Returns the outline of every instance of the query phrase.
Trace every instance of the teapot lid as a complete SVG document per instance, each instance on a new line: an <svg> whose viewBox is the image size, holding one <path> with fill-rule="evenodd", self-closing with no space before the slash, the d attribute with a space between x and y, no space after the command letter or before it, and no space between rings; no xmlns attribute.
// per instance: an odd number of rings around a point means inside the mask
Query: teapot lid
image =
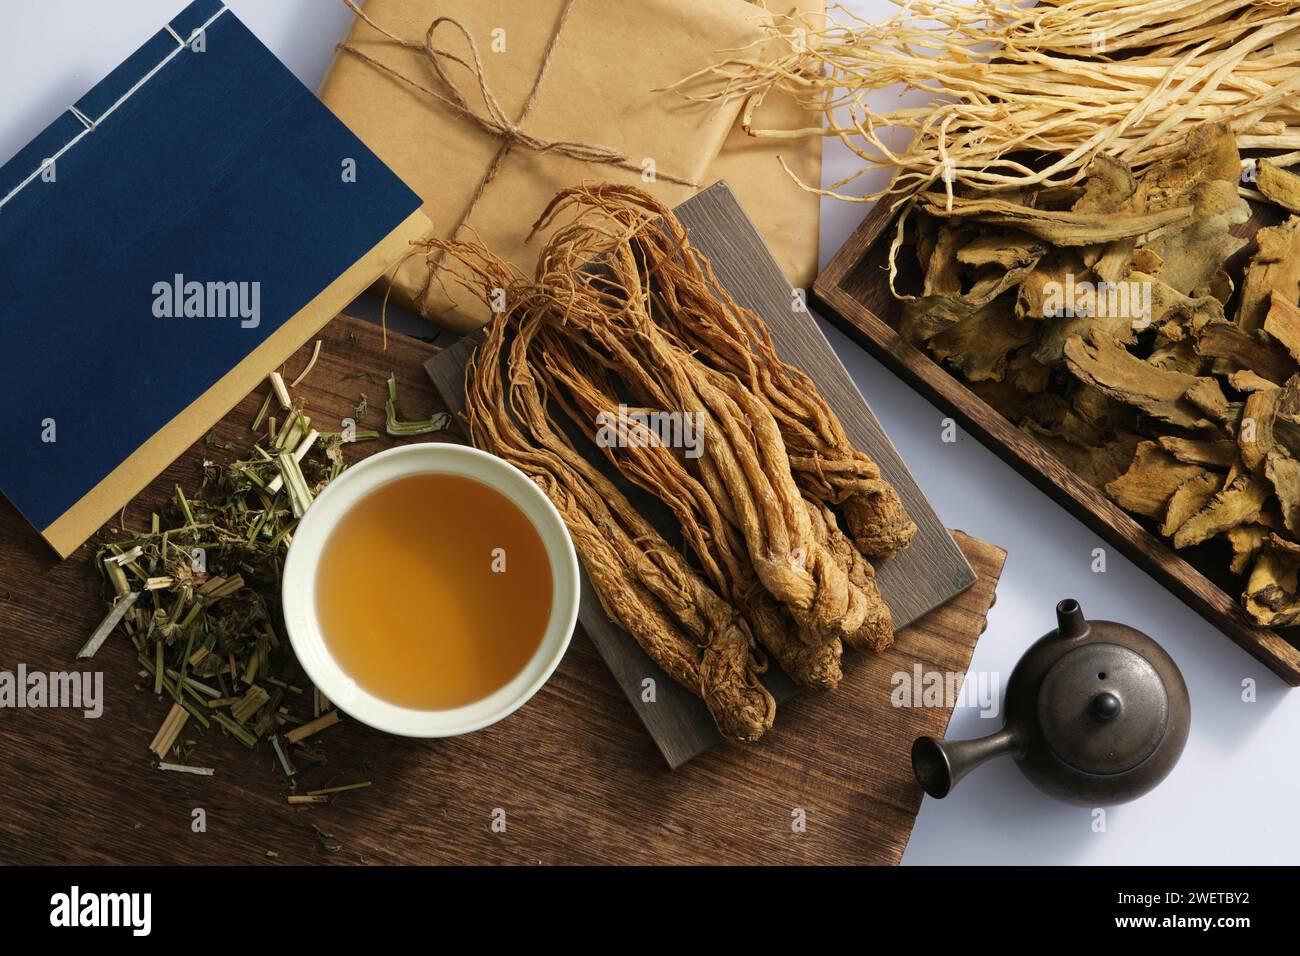
<svg viewBox="0 0 1300 956"><path fill-rule="evenodd" d="M1096 642L1075 648L1061 656L1042 679L1037 702L1037 716L1043 738L1062 761L1083 772L1100 775L1123 773L1137 766L1154 753L1166 735L1170 705L1167 689L1157 669L1145 658L1128 647L1106 642Z"/></svg>

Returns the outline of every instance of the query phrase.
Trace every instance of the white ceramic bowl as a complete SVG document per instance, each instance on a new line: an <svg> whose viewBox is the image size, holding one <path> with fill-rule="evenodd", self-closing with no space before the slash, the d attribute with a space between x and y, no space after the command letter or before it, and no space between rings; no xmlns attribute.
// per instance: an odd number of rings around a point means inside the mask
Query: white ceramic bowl
<svg viewBox="0 0 1300 956"><path fill-rule="evenodd" d="M356 719L383 731L414 737L446 737L477 730L503 719L530 699L553 673L567 649L576 621L579 602L578 564L571 538L557 510L543 492L517 468L502 459L467 446L432 442L408 445L375 454L345 471L317 497L299 523L287 557L282 587L285 622L290 642L307 675L328 699ZM323 638L317 614L316 591L317 566L327 537L348 509L376 488L400 477L432 473L452 474L479 481L509 498L538 531L549 559L553 586L550 618L537 651L515 678L491 695L470 705L444 710L420 710L396 705L367 692L342 669Z"/></svg>

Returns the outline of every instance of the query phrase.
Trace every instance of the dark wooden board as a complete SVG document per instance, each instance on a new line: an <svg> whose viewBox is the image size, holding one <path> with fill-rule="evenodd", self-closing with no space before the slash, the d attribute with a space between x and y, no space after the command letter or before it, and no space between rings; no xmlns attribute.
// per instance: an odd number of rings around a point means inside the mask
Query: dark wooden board
<svg viewBox="0 0 1300 956"><path fill-rule="evenodd" d="M879 587L898 629L971 586L975 576L808 311L794 309L793 289L729 188L720 182L678 206L675 211L696 245L710 260L722 285L743 305L758 314L769 327L780 356L810 376L831 408L838 414L851 441L870 455L899 493L919 531L910 546L888 561L876 562ZM667 678L626 632L609 621L584 573L580 619L672 768L678 767L721 740L702 702ZM478 337L468 337L425 364L444 402L458 414L463 410L465 369ZM796 690L775 667L765 681L780 704ZM641 702L643 680L654 678L661 697L654 706ZM680 538L680 530L670 521L659 522L659 530L671 541Z"/></svg>
<svg viewBox="0 0 1300 956"><path fill-rule="evenodd" d="M722 746L670 774L590 641L580 630L555 675L524 708L491 728L456 739L420 741L388 736L346 719L312 740L331 758L327 767L304 775L303 790L370 779L374 785L305 811L287 807L285 781L268 746L251 751L214 731L200 734L192 762L216 767L216 776L204 779L156 771L146 747L169 708L166 702L133 687L138 664L128 640L115 634L90 664L104 675L104 716L94 721L68 710L0 710L0 863L141 864L358 863L675 864L893 864L900 859L923 795L910 776L908 751L915 735L943 735L951 712L946 708L901 708L882 724L893 675L919 660L928 671L965 672L1006 555L995 546L958 536L980 580L966 592L899 633L896 649L853 663L836 693L805 695L784 705L778 725L757 747ZM90 546L61 563L10 506L0 501L0 671L80 669L73 657L104 611ZM381 422L384 377L396 371L403 417L425 416L440 404L421 366L433 349L395 334L384 352L377 327L342 317L325 328L321 360L298 392L320 422L350 416L361 392L369 397L368 428ZM225 460L248 441L247 427L263 397L251 394L214 430L215 444L197 443L127 508L122 523L140 529L177 484L193 488L203 459ZM331 856L318 850L313 824L333 834L343 848ZM395 443L386 440L345 449L351 460ZM806 810L807 832L791 832L792 812ZM491 828L497 808L506 812L506 832ZM287 367L291 378L303 366L305 349ZM193 830L196 809L205 813L206 832Z"/></svg>
<svg viewBox="0 0 1300 956"><path fill-rule="evenodd" d="M1300 686L1300 648L1284 634L1255 625L1240 606L1237 594L1228 592L1117 506L1104 493L1084 482L1055 457L976 395L927 354L901 338L896 330L901 308L887 286L887 261L894 217L890 202L878 203L815 281L814 292L831 321L931 401L954 417L959 424L1020 473L1292 686ZM1278 221L1275 214L1257 207L1250 221L1232 230L1243 237L1252 237L1259 226ZM1254 253L1253 244L1238 257L1238 263Z"/></svg>

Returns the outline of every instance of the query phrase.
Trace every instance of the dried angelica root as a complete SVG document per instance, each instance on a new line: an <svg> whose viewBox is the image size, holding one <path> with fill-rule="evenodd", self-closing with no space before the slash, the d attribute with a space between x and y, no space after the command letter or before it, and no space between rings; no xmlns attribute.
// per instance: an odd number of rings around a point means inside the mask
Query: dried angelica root
<svg viewBox="0 0 1300 956"><path fill-rule="evenodd" d="M830 689L842 678L840 639L825 640L819 635L797 626L786 611L761 587L745 554L745 547L735 528L724 519L711 497L672 450L664 447L641 421L619 415L616 426L632 438L623 449L608 444L602 450L622 474L657 497L674 512L687 543L714 589L740 610L752 633L792 680L801 685ZM614 386L592 362L574 352L570 343L553 334L542 364L549 394L559 403L576 426L583 427L607 411Z"/></svg>
<svg viewBox="0 0 1300 956"><path fill-rule="evenodd" d="M554 326L591 354L592 360L607 365L643 404L699 416L705 438L705 453L697 462L700 480L727 519L742 532L756 575L771 594L788 608L800 626L863 649L878 648L885 637L879 630L882 613L888 617L877 593L861 591L814 536L777 422L769 407L735 376L706 366L660 328L652 311L650 278L660 282L677 266L674 258L648 259L630 241L640 227L622 228L603 208L587 209L576 221L556 231L543 254L538 283L553 304ZM542 220L569 194L559 194ZM602 266L597 272L584 267L598 258Z"/></svg>
<svg viewBox="0 0 1300 956"><path fill-rule="evenodd" d="M882 478L876 463L850 443L839 420L807 375L779 358L768 330L753 312L740 306L717 279L710 262L691 246L685 230L669 208L642 190L613 183L567 189L555 198L542 222L574 209L598 212L628 231L628 243L645 261L659 263L650 292L656 304L656 320L702 361L717 370L737 377L762 399L778 423L796 479L803 491L819 502L839 506L855 544L866 556L887 557L908 545L916 530L894 488Z"/></svg>
<svg viewBox="0 0 1300 956"><path fill-rule="evenodd" d="M823 504L807 501L805 503L816 536L839 566L844 569L851 584L869 598L866 607L867 621L860 630L871 650L882 650L892 645L892 621L876 589L874 568L862 555L852 542L838 526L834 512Z"/></svg>
<svg viewBox="0 0 1300 956"><path fill-rule="evenodd" d="M721 733L734 740L754 741L772 725L776 703L756 677L761 667L752 655L752 638L736 611L706 585L675 549L644 519L613 484L584 460L565 436L551 427L538 383L529 366L529 349L541 315L515 311L493 322L472 361L467 387L466 416L475 444L514 463L540 486L561 513L605 610L673 679L703 698ZM485 262L490 288L503 288L510 275L499 263Z"/></svg>
<svg viewBox="0 0 1300 956"><path fill-rule="evenodd" d="M572 271L564 271L574 279L572 294L564 294L564 328L596 335L605 349L614 349L606 358L634 393L649 396L654 407L679 410L699 417L707 451L697 462L702 482L727 519L740 531L759 581L788 609L801 626L810 627L828 641L839 638L854 646L874 647L880 635L859 633L868 616L869 597L856 589L813 534L775 421L765 406L737 380L702 366L655 327L639 287L621 286L629 305L614 315L603 304L607 280L597 288ZM607 261L610 271L640 284L637 262L626 248L612 252Z"/></svg>

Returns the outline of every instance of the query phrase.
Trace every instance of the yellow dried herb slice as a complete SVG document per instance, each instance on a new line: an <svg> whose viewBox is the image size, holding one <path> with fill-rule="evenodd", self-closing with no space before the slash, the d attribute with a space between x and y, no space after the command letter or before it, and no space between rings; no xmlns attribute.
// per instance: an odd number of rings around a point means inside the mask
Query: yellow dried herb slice
<svg viewBox="0 0 1300 956"><path fill-rule="evenodd" d="M971 381L1001 380L1005 377L1009 354L1034 340L1034 323L1016 317L1009 299L998 299L968 319L955 323L929 340L928 347L935 356L959 371Z"/></svg>
<svg viewBox="0 0 1300 956"><path fill-rule="evenodd" d="M1238 445L1230 438L1199 439L1176 436L1162 436L1158 440L1160 446L1177 460L1189 464L1195 464L1214 469L1228 469L1237 461L1239 453Z"/></svg>
<svg viewBox="0 0 1300 956"><path fill-rule="evenodd" d="M924 193L917 198L921 209L928 214L940 218L950 218L1018 229L1059 246L1087 246L1145 234L1164 227L1189 222L1194 214L1193 205L1187 205L1141 213L1081 213L1033 209L1000 199L953 197L952 208L948 208L948 198L940 194Z"/></svg>
<svg viewBox="0 0 1300 956"><path fill-rule="evenodd" d="M1292 213L1300 213L1300 176L1288 170L1275 165L1265 158L1256 163L1256 187L1272 202Z"/></svg>
<svg viewBox="0 0 1300 956"><path fill-rule="evenodd" d="M1223 476L1209 471L1205 471L1195 477L1184 482L1173 494L1167 503L1164 517L1160 527L1160 532L1167 537L1174 536L1183 525L1207 506L1222 487Z"/></svg>
<svg viewBox="0 0 1300 956"><path fill-rule="evenodd" d="M1067 341L1064 352L1068 366L1079 379L1100 389L1117 400L1133 406L1151 416L1182 428L1203 428L1212 424L1197 407L1186 399L1186 392L1198 383L1198 377L1183 373L1158 369L1131 354L1110 336L1093 329L1087 340L1077 336ZM1212 388L1217 389L1219 385L1212 379L1201 379Z"/></svg>
<svg viewBox="0 0 1300 956"><path fill-rule="evenodd" d="M1223 360L1225 372L1248 369L1269 380L1280 384L1298 371L1296 360L1270 342L1261 341L1237 323L1225 320L1207 322L1196 335L1196 352L1203 357Z"/></svg>
<svg viewBox="0 0 1300 956"><path fill-rule="evenodd" d="M1265 318L1263 328L1265 333L1284 347L1294 360L1300 363L1300 306L1274 290L1270 298L1270 306Z"/></svg>
<svg viewBox="0 0 1300 956"><path fill-rule="evenodd" d="M1292 624L1300 615L1300 592L1297 587L1297 571L1300 567L1300 556L1286 549L1275 547L1270 539L1259 548L1243 596L1243 603L1246 610L1257 623L1268 628Z"/></svg>
<svg viewBox="0 0 1300 956"><path fill-rule="evenodd" d="M1175 548L1181 549L1195 545L1239 525L1251 523L1257 520L1270 494L1270 488L1248 471L1234 476L1210 501L1202 510L1183 523L1172 538Z"/></svg>
<svg viewBox="0 0 1300 956"><path fill-rule="evenodd" d="M1105 490L1122 508L1133 513L1154 518L1162 518L1170 499L1183 484L1205 474L1206 470L1200 466L1180 462L1153 441L1144 441L1138 445L1133 460L1125 473L1106 485Z"/></svg>
<svg viewBox="0 0 1300 956"><path fill-rule="evenodd" d="M1241 299L1235 323L1250 334L1263 327L1275 292L1292 303L1300 302L1300 217L1292 216L1279 225L1260 229L1256 235L1257 251L1246 271L1241 291Z"/></svg>
<svg viewBox="0 0 1300 956"><path fill-rule="evenodd" d="M1235 574L1246 574L1259 551L1272 532L1265 524L1248 524L1229 529L1223 535L1234 553L1230 563L1230 571Z"/></svg>

